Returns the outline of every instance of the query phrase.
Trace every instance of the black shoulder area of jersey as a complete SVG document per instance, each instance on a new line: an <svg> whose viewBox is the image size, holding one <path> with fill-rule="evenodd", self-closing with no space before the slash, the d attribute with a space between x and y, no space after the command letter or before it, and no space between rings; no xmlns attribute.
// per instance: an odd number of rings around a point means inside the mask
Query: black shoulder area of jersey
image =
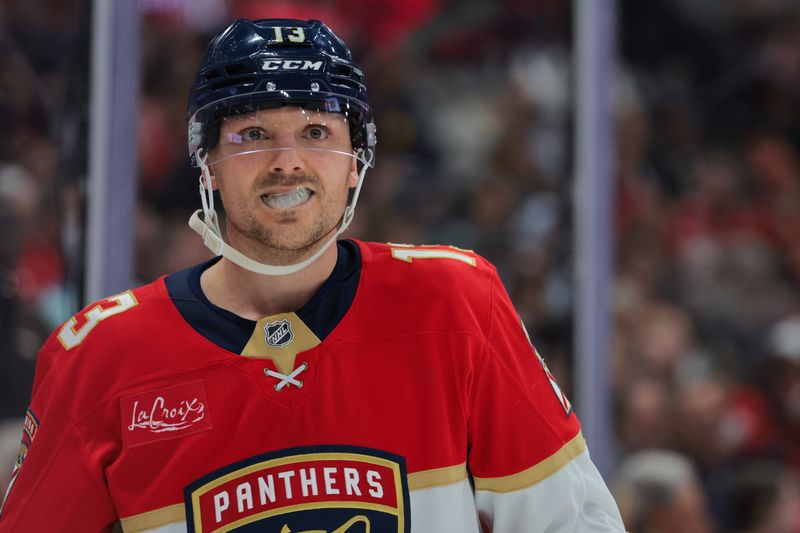
<svg viewBox="0 0 800 533"><path fill-rule="evenodd" d="M256 325L255 321L243 318L210 302L203 292L200 283L201 274L221 258L217 257L208 261L169 275L164 279L168 293L181 315L197 332L224 349L236 353L241 353L251 336ZM295 312L320 340L324 340L342 319L350 307L357 291L362 265L359 247L352 240L337 241L338 253L337 262L332 273L315 294L305 305Z"/></svg>

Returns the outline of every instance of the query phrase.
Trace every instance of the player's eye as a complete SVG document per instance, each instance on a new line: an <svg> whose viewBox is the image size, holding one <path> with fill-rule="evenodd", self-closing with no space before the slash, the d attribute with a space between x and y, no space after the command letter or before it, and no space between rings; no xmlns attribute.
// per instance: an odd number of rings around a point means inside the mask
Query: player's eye
<svg viewBox="0 0 800 533"><path fill-rule="evenodd" d="M244 129L241 133L241 136L244 142L250 142L266 140L267 138L266 132L260 128L252 127Z"/></svg>
<svg viewBox="0 0 800 533"><path fill-rule="evenodd" d="M314 140L325 140L328 136L328 132L326 128L322 126L309 126L306 131L305 134L309 139Z"/></svg>

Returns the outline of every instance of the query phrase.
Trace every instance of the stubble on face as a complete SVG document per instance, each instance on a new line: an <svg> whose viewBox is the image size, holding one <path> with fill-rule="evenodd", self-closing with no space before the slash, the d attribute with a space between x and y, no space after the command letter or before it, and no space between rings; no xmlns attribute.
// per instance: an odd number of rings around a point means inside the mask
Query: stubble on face
<svg viewBox="0 0 800 533"><path fill-rule="evenodd" d="M221 195L229 200L225 208L228 240L235 247L258 261L277 265L292 264L301 260L313 253L338 226L343 212L347 193L346 184L342 184L343 191L326 189L319 178L308 172L299 172L288 175L281 173L270 173L257 179L249 192L242 192L237 195L227 187L224 179L219 181ZM300 209L309 209L304 205L293 209L267 210L259 192L272 187L292 187L303 186L315 191L309 202L317 202L313 214L306 213L304 218L300 213Z"/></svg>

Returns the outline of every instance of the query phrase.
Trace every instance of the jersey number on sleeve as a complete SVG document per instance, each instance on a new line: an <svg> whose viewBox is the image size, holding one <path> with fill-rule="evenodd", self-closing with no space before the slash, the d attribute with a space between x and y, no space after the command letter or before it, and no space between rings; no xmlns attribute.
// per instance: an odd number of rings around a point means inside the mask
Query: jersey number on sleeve
<svg viewBox="0 0 800 533"><path fill-rule="evenodd" d="M476 258L463 250L453 247L449 250L439 248L417 247L413 247L406 245L392 245L397 247L392 247L391 250L392 257L410 263L415 259L448 259L460 261L468 264L472 266L476 266Z"/></svg>
<svg viewBox="0 0 800 533"><path fill-rule="evenodd" d="M87 336L92 329L101 321L112 316L119 314L133 307L138 303L131 291L127 291L118 295L110 297L83 313L82 318L82 325L76 328L78 321L77 317L72 317L63 325L58 334L58 338L65 349L69 350L79 345Z"/></svg>

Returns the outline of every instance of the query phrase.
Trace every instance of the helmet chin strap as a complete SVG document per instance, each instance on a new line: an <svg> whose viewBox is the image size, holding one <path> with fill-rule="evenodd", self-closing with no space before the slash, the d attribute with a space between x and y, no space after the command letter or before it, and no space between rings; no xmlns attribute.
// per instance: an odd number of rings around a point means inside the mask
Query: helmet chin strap
<svg viewBox="0 0 800 533"><path fill-rule="evenodd" d="M216 255L221 255L241 267L255 273L272 276L279 276L291 274L300 271L313 263L326 251L347 228L353 219L356 205L367 169L372 166L374 158L374 152L371 147L366 150L359 149L356 154L352 156L362 163L362 167L358 173L358 179L352 199L346 207L337 230L314 254L302 261L291 265L271 265L259 262L240 252L225 242L220 230L217 213L214 208L213 190L210 171L205 161L207 154L201 154L202 149L198 149L196 153L196 160L201 170L200 185L202 208L194 212L189 221L189 226L203 238L203 243ZM199 217L202 211L203 217Z"/></svg>

